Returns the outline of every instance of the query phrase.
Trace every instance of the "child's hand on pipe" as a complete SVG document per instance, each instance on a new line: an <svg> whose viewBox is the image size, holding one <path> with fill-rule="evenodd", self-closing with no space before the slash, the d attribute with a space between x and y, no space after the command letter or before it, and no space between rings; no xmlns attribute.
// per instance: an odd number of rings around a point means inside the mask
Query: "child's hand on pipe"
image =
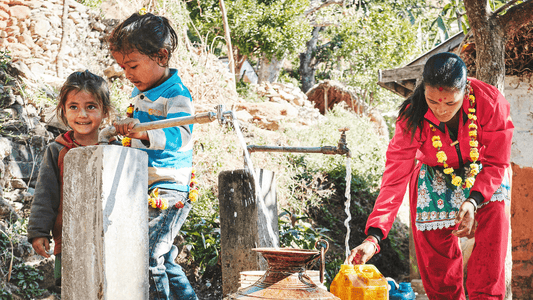
<svg viewBox="0 0 533 300"><path fill-rule="evenodd" d="M150 140L146 131L136 132L131 132L133 128L135 125L140 123L139 120L131 118L126 118L126 119L115 122L113 124L116 130L119 135L125 136L136 139L145 140Z"/></svg>

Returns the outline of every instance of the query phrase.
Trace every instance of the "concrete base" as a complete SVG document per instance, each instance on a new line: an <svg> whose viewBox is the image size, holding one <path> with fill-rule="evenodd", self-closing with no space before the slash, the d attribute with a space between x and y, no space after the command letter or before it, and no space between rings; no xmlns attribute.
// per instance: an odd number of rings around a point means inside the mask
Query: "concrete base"
<svg viewBox="0 0 533 300"><path fill-rule="evenodd" d="M62 299L70 300L105 299L148 299L148 209L147 200L148 174L147 169L148 163L146 153L139 150L117 146L90 146L70 150L65 157L64 166L63 204L62 281Z"/></svg>
<svg viewBox="0 0 533 300"><path fill-rule="evenodd" d="M274 172L256 169L256 173L260 180L261 192L265 202L270 220L270 225L266 220L258 200L255 195L255 186L251 174L245 170L226 171L219 174L219 197L221 236L221 252L223 295L235 293L239 287L240 271L266 270L267 266L266 262L261 255L253 251L252 248L263 247L275 247L269 235L267 225L272 228L277 240L279 240L275 183Z"/></svg>

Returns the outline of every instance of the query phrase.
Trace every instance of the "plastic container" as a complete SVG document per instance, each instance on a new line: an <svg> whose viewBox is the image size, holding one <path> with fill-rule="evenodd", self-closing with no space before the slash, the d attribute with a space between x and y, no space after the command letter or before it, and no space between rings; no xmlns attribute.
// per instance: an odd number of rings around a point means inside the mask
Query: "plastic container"
<svg viewBox="0 0 533 300"><path fill-rule="evenodd" d="M396 284L396 283L392 281L388 281L391 288L389 292L389 300L415 300L416 296L411 286L411 283L405 282L399 283L399 287L397 289Z"/></svg>
<svg viewBox="0 0 533 300"><path fill-rule="evenodd" d="M342 264L339 272L335 277L330 286L330 292L342 300L389 300L388 284L387 281L374 265L346 265Z"/></svg>

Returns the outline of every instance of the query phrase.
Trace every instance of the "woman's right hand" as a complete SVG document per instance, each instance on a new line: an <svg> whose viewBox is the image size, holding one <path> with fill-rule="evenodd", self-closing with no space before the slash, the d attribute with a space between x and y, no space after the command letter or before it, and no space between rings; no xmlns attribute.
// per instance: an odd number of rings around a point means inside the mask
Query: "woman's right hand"
<svg viewBox="0 0 533 300"><path fill-rule="evenodd" d="M37 237L39 238L34 238L32 242L32 246L36 252L38 254L44 257L48 258L51 256L46 252L50 250L50 247L48 238L44 237Z"/></svg>
<svg viewBox="0 0 533 300"><path fill-rule="evenodd" d="M365 241L355 248L351 250L351 252L347 259L346 258L345 264L358 265L364 264L373 257L377 250L375 245L371 242ZM369 237L376 241L375 237Z"/></svg>

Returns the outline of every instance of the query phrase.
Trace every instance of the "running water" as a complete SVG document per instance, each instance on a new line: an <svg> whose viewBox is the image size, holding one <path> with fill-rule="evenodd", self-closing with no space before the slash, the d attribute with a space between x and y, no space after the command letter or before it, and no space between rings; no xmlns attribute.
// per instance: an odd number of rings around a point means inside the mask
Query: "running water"
<svg viewBox="0 0 533 300"><path fill-rule="evenodd" d="M267 212L267 208L263 199L260 186L258 177L256 176L254 167L249 154L247 150L247 146L239 126L238 120L232 117L232 122L236 133L244 152L245 162L253 178L255 187L255 192L256 196L259 201L262 211L267 221L266 225L268 232L273 244L276 249L278 248L278 240L271 226L272 220L270 216Z"/></svg>
<svg viewBox="0 0 533 300"><path fill-rule="evenodd" d="M349 239L350 235L350 231L349 222L351 219L350 207L351 199L351 180L352 178L350 160L350 155L347 155L346 160L346 175L345 179L346 181L346 188L345 195L346 199L345 206L345 212L347 216L346 220L345 220L344 224L347 230L346 236L345 238L346 256L346 260L350 254Z"/></svg>

